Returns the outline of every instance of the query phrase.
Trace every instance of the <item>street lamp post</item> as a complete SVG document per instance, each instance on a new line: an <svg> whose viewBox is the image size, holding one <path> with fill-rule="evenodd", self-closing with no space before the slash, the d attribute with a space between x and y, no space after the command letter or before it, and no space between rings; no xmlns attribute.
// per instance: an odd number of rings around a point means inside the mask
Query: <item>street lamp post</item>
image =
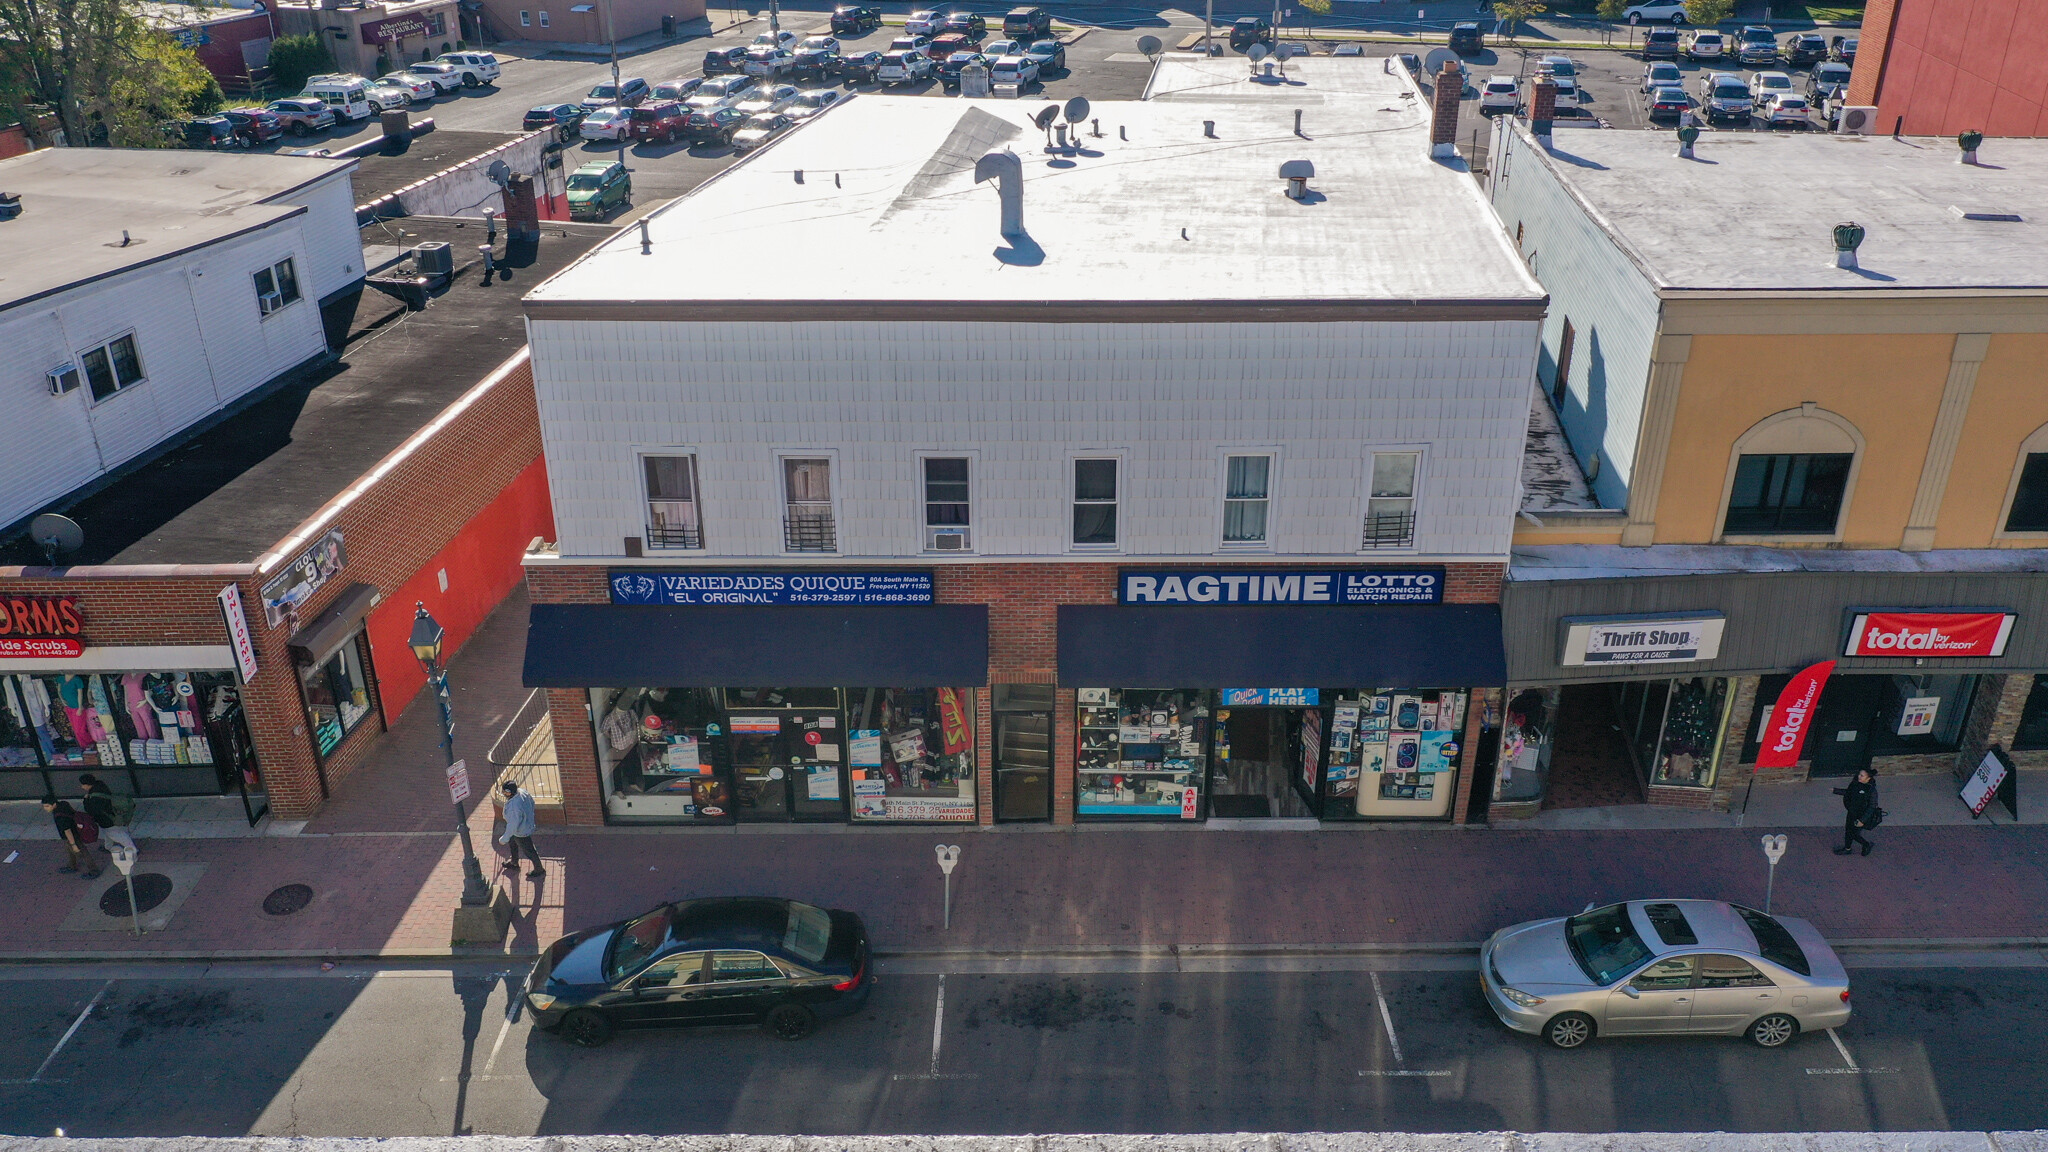
<svg viewBox="0 0 2048 1152"><path fill-rule="evenodd" d="M424 607L423 602L416 602L416 613L408 643L427 673L429 685L435 693L442 724L442 743L446 765L452 768L456 762L453 745L454 722L446 669L440 662L445 631ZM454 802L457 830L463 849L464 884L461 902L463 906L480 907L490 904L490 892L484 881L479 861L474 852L466 812L461 801Z"/></svg>
<svg viewBox="0 0 2048 1152"><path fill-rule="evenodd" d="M604 22L606 36L609 44L611 76L615 95L620 107L624 107L615 31L612 18L612 4L608 1L604 7ZM624 167L626 148L626 133L622 130L618 138L619 163ZM596 11L597 5L593 3L573 5L571 11L577 13L590 13Z"/></svg>

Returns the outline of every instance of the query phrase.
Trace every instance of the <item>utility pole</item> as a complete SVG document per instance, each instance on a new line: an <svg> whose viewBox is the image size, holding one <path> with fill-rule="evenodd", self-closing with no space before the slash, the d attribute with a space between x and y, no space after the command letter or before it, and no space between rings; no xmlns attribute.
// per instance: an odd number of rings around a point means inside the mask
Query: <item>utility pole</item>
<svg viewBox="0 0 2048 1152"><path fill-rule="evenodd" d="M1205 58L1213 55L1214 7L1214 0L1206 0L1205 17L1205 29L1203 47Z"/></svg>
<svg viewBox="0 0 2048 1152"><path fill-rule="evenodd" d="M778 0L769 0L769 15L771 32L780 32L779 15L779 5Z"/></svg>

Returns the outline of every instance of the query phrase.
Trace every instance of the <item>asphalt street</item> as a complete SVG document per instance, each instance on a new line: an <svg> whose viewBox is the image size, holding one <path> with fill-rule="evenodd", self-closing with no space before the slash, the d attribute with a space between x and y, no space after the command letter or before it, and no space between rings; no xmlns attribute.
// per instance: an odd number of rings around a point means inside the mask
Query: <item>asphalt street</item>
<svg viewBox="0 0 2048 1152"><path fill-rule="evenodd" d="M2048 1126L2047 1061L2037 1040L2048 1027L2048 968L2024 953L1996 967L1940 966L2001 958L1928 957L1854 971L1856 1017L1836 1035L1810 1034L1775 1052L1723 1037L1603 1040L1569 1053L1502 1029L1483 1006L1469 960L1300 962L1242 959L1201 971L1086 971L1067 961L1009 963L1016 971L931 972L944 961L886 965L867 1010L791 1044L749 1028L624 1033L600 1050L579 1050L506 1015L507 997L524 972L483 964L444 968L318 969L317 965L0 969L0 1130L34 1135L399 1135L748 1132L768 1134L1412 1130L1742 1131L2024 1129Z"/></svg>

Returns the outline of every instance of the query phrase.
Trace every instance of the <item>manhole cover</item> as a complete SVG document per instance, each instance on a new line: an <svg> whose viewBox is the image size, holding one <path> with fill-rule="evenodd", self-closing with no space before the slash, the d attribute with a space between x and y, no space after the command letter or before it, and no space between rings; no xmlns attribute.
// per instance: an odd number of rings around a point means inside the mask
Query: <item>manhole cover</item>
<svg viewBox="0 0 2048 1152"><path fill-rule="evenodd" d="M304 908L311 902L314 894L310 886L303 884L291 884L279 888L270 893L263 902L263 910L268 914L276 916L288 915Z"/></svg>
<svg viewBox="0 0 2048 1152"><path fill-rule="evenodd" d="M168 876L155 873L135 874L131 879L137 913L147 913L163 903L173 891L173 882ZM126 917L131 915L129 896L130 883L116 883L99 899L99 907L107 916Z"/></svg>

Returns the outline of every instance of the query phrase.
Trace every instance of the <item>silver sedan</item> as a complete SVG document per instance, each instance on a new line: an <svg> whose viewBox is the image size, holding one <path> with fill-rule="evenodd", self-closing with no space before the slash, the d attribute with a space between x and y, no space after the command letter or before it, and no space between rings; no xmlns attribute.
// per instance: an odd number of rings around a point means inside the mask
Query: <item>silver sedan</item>
<svg viewBox="0 0 2048 1152"><path fill-rule="evenodd" d="M1587 910L1575 916L1522 923L1496 932L1481 949L1481 981L1488 1004L1509 1029L1543 1037L1558 1048L1576 1048L1597 1035L1709 1034L1744 1035L1766 1049L1785 1045L1801 1032L1838 1027L1850 1018L1848 975L1840 961L1812 924L1716 900L1633 901Z"/></svg>

